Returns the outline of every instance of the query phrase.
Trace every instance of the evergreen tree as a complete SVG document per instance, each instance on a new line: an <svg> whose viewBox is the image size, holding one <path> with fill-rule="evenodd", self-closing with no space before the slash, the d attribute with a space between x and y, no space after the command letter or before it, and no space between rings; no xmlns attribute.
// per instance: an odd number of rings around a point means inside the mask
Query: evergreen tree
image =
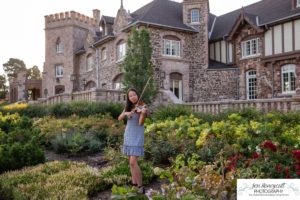
<svg viewBox="0 0 300 200"><path fill-rule="evenodd" d="M3 68L8 77L14 77L16 78L18 73L23 70L26 70L26 66L24 62L22 60L14 58L10 58L8 62L4 64L3 63Z"/></svg>
<svg viewBox="0 0 300 200"><path fill-rule="evenodd" d="M123 72L123 78L122 83L126 92L130 88L135 88L140 94L145 86L147 81L151 77L143 95L142 100L147 103L152 102L158 91L158 87L155 83L153 76L153 65L151 61L152 51L150 40L150 36L149 31L143 28L139 30L132 28L131 33L127 41L127 50L125 59L121 65L121 69Z"/></svg>
<svg viewBox="0 0 300 200"><path fill-rule="evenodd" d="M7 91L6 80L6 78L4 74L2 75L0 75L0 99L4 99Z"/></svg>
<svg viewBox="0 0 300 200"><path fill-rule="evenodd" d="M30 80L38 80L42 79L41 77L41 73L38 67L39 66L34 65L36 66L34 66L31 68L27 69L27 78Z"/></svg>

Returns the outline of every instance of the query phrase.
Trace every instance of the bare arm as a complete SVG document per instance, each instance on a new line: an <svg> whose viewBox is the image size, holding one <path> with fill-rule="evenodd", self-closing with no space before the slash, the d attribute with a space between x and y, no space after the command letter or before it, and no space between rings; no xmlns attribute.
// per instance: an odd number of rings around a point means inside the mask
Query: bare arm
<svg viewBox="0 0 300 200"><path fill-rule="evenodd" d="M147 108L143 108L140 115L139 120L139 125L141 125L141 127L144 123L145 118L147 117L148 109Z"/></svg>
<svg viewBox="0 0 300 200"><path fill-rule="evenodd" d="M126 116L129 117L132 115L132 112L125 112L125 108L122 113L119 115L118 119L119 121L124 119Z"/></svg>

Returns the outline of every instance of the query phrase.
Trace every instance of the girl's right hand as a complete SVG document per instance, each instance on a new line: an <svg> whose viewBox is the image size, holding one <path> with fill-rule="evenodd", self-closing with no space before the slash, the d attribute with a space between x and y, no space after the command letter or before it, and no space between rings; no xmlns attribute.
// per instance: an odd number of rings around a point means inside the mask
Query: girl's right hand
<svg viewBox="0 0 300 200"><path fill-rule="evenodd" d="M132 116L133 112L124 112L125 116L127 116L129 118Z"/></svg>

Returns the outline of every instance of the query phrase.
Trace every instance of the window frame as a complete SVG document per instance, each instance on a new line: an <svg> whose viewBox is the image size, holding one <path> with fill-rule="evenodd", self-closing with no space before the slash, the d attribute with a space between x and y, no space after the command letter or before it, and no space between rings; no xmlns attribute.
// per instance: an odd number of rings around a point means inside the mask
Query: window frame
<svg viewBox="0 0 300 200"><path fill-rule="evenodd" d="M181 41L179 40L163 39L163 56L173 57L180 58L181 56ZM168 46L169 44L169 52L168 49L167 44Z"/></svg>
<svg viewBox="0 0 300 200"><path fill-rule="evenodd" d="M196 24L200 23L200 10L195 8L193 9L191 9L191 22L192 24ZM197 17L197 21L193 21L193 19L196 19ZM194 16L196 14L199 16Z"/></svg>
<svg viewBox="0 0 300 200"><path fill-rule="evenodd" d="M107 51L106 47L105 47L101 49L101 61L103 61L107 60Z"/></svg>
<svg viewBox="0 0 300 200"><path fill-rule="evenodd" d="M261 55L259 48L260 40L259 38L255 38L247 40L241 42L241 55L242 59L257 57ZM254 43L256 47L254 49ZM254 52L255 50L255 54Z"/></svg>
<svg viewBox="0 0 300 200"><path fill-rule="evenodd" d="M86 71L88 72L93 70L95 66L95 61L92 54L88 54L86 58Z"/></svg>
<svg viewBox="0 0 300 200"><path fill-rule="evenodd" d="M255 70L248 70L246 73L246 86L247 100L253 100L257 99L257 71ZM250 86L250 81L254 81L255 78L255 84L251 89ZM255 74L250 74L251 72L255 72ZM254 94L250 94L251 91Z"/></svg>
<svg viewBox="0 0 300 200"><path fill-rule="evenodd" d="M127 51L126 42L124 41L117 44L117 54L116 59L117 57L117 62L120 61L124 60L124 59L126 55L126 49Z"/></svg>
<svg viewBox="0 0 300 200"><path fill-rule="evenodd" d="M63 48L62 43L59 37L56 42L56 53L59 54L63 53Z"/></svg>
<svg viewBox="0 0 300 200"><path fill-rule="evenodd" d="M55 65L55 77L58 78L62 78L63 76L63 65L62 64L59 64ZM58 73L59 72L61 73Z"/></svg>
<svg viewBox="0 0 300 200"><path fill-rule="evenodd" d="M292 64L286 64L288 65L283 65L281 68L281 82L282 94L294 94L296 91L296 65ZM287 74L288 81L288 87L286 90L285 83L286 83L284 75ZM295 74L294 75L292 78L291 73ZM291 87L294 86L294 88ZM291 79L293 78L294 80Z"/></svg>

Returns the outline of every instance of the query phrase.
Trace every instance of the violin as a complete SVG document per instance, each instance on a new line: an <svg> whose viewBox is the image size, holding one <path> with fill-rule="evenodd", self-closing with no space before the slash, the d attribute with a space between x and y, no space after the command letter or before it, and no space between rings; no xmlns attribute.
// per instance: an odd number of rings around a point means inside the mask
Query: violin
<svg viewBox="0 0 300 200"><path fill-rule="evenodd" d="M140 101L138 101L137 104L134 105L133 111L139 113L141 113L143 109L146 109L147 107L147 106L144 102Z"/></svg>

